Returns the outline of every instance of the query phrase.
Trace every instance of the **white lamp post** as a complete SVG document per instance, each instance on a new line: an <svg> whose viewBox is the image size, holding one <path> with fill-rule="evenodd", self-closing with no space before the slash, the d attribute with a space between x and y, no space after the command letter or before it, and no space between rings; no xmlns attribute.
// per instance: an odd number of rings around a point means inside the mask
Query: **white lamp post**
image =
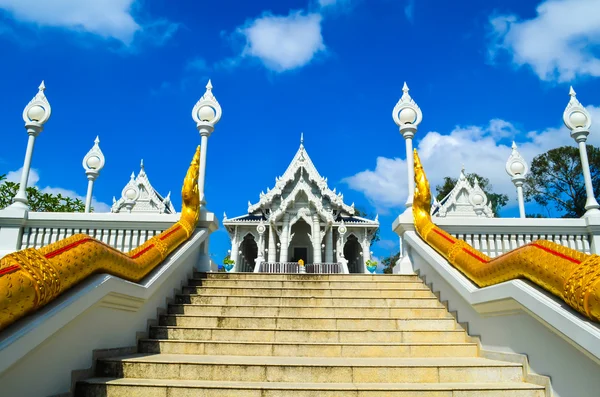
<svg viewBox="0 0 600 397"><path fill-rule="evenodd" d="M82 164L88 179L88 186L85 205L85 212L88 213L90 212L92 197L94 183L105 163L105 158L99 146L99 136L94 141L94 145L86 155L83 160Z"/></svg>
<svg viewBox="0 0 600 397"><path fill-rule="evenodd" d="M413 154L413 149L412 140L422 119L422 112L418 106L408 93L409 89L405 81L403 88L403 94L393 110L393 120L398 126L402 135L406 142L406 158L408 173L408 198L406 204L407 207L412 207L415 185L414 179Z"/></svg>
<svg viewBox="0 0 600 397"><path fill-rule="evenodd" d="M528 166L525 160L518 151L516 143L513 140L512 148L512 152L507 161L505 169L517 189L518 202L520 218L525 218L525 212L523 194L523 185L525 180L525 176L528 171Z"/></svg>
<svg viewBox="0 0 600 397"><path fill-rule="evenodd" d="M134 206L136 202L140 195L140 190L135 181L135 175L132 171L131 177L130 175L130 180L127 185L123 188L122 192L122 196L124 199L124 205L129 213L131 213Z"/></svg>
<svg viewBox="0 0 600 397"><path fill-rule="evenodd" d="M210 79L207 84L205 93L200 99L193 108L192 113L192 117L196 124L198 130L201 136L201 142L200 165L198 182L199 188L199 195L202 207L206 205L204 193L204 189L206 170L207 140L214 130L214 126L221 119L222 111L220 106L212 92L212 85Z"/></svg>
<svg viewBox="0 0 600 397"><path fill-rule="evenodd" d="M42 132L44 124L50 119L51 111L51 107L44 93L46 87L43 80L38 92L25 108L23 112L23 119L25 122L25 127L29 136L24 163L22 171L19 189L10 206L14 208L28 209L28 202L26 192L28 178L30 171L33 152L36 137Z"/></svg>
<svg viewBox="0 0 600 397"><path fill-rule="evenodd" d="M589 164L586 147L586 141L589 134L589 129L591 125L591 118L588 112L577 99L575 92L571 86L569 94L571 98L563 114L563 119L564 123L571 131L571 137L578 143L587 197L585 206L586 212L583 216L600 216L600 206L595 198L593 188L590 172Z"/></svg>

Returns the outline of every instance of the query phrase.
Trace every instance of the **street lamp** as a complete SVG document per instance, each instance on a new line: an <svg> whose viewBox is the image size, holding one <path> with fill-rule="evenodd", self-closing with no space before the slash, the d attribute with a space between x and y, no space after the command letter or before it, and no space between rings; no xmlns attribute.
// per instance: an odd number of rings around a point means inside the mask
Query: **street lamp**
<svg viewBox="0 0 600 397"><path fill-rule="evenodd" d="M511 180L515 186L517 191L520 218L525 218L525 212L523 194L523 185L525 180L525 176L528 171L528 166L525 160L518 151L516 143L513 140L512 148L512 152L507 161L505 169L509 176L511 176Z"/></svg>
<svg viewBox="0 0 600 397"><path fill-rule="evenodd" d="M10 207L24 209L29 209L26 191L35 141L36 137L42 132L44 125L50 117L51 113L51 107L44 93L46 88L43 80L39 87L38 92L25 108L22 115L25 122L25 127L29 136L24 163L22 170L21 178L18 192L14 198Z"/></svg>
<svg viewBox="0 0 600 397"><path fill-rule="evenodd" d="M94 141L94 145L86 155L83 160L82 164L88 179L88 186L85 205L85 212L88 213L90 212L92 197L94 183L105 163L105 158L99 146L99 139L98 135Z"/></svg>
<svg viewBox="0 0 600 397"><path fill-rule="evenodd" d="M128 212L131 213L132 209L140 195L140 190L135 181L135 175L132 171L131 177L130 175L130 180L127 185L123 188L122 192L122 196L124 200L124 205Z"/></svg>
<svg viewBox="0 0 600 397"><path fill-rule="evenodd" d="M215 124L219 122L222 114L221 108L212 92L213 87L210 80L206 86L206 91L193 108L192 113L192 117L201 136L201 143L200 164L198 181L200 202L202 206L206 205L204 193L204 189L206 170L207 140L214 130Z"/></svg>
<svg viewBox="0 0 600 397"><path fill-rule="evenodd" d="M583 216L600 216L600 206L596 200L594 194L587 152L585 143L589 134L589 129L591 125L591 118L589 113L582 105L576 97L576 93L571 86L569 93L571 98L563 114L563 119L564 123L571 132L571 137L578 143L587 197L585 206L586 212Z"/></svg>
<svg viewBox="0 0 600 397"><path fill-rule="evenodd" d="M408 195L406 207L412 207L415 185L414 179L413 156L413 146L412 141L418 126L422 120L422 112L418 106L408 93L409 89L405 81L402 91L403 95L393 109L392 117L394 121L399 128L402 135L406 142L406 158L408 174Z"/></svg>

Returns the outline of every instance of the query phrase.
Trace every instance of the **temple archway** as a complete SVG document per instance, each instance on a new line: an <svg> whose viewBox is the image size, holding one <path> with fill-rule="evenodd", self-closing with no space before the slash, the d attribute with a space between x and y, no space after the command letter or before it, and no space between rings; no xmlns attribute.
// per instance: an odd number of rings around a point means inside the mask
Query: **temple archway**
<svg viewBox="0 0 600 397"><path fill-rule="evenodd" d="M312 242L310 237L311 229L310 225L303 219L301 217L291 228L291 234L293 237L290 242L288 254L289 258L282 258L282 262L288 262L286 261L296 262L301 259L306 263L313 263L313 249Z"/></svg>
<svg viewBox="0 0 600 397"><path fill-rule="evenodd" d="M348 262L348 271L351 273L363 273L363 268L361 252L362 252L361 246L356 236L352 234L347 237L346 242L343 249L344 257Z"/></svg>
<svg viewBox="0 0 600 397"><path fill-rule="evenodd" d="M258 255L258 247L254 237L252 234L248 233L244 238L241 245L240 250L240 265L238 268L240 272L253 272L255 265L255 261Z"/></svg>

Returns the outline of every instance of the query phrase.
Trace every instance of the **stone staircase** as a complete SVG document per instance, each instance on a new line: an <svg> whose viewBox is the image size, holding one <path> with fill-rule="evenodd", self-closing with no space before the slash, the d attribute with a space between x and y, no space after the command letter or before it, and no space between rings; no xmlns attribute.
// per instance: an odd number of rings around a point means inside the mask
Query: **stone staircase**
<svg viewBox="0 0 600 397"><path fill-rule="evenodd" d="M75 395L91 397L109 396L180 397L188 396L233 397L266 397L279 396L302 397L414 397L418 396L453 397L541 397L547 394L543 386L525 382L524 365L478 357L478 344L470 342L466 333L427 287L417 276L371 275L228 274L211 272L203 278L197 273L159 320L159 325L150 327L148 339L140 340L137 355L100 359L96 364L96 377L77 383Z"/></svg>

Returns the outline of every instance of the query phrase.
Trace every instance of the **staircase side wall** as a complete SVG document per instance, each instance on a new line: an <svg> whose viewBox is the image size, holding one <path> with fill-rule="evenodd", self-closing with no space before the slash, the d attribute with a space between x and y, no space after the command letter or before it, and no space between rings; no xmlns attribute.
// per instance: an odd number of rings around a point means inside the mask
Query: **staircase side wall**
<svg viewBox="0 0 600 397"><path fill-rule="evenodd" d="M447 301L449 311L455 311L459 322L468 324L469 335L480 337L482 349L498 352L523 354L527 355L530 367L534 373L550 377L554 397L597 397L600 389L600 359L593 352L586 350L585 346L600 346L600 328L573 311L560 301L524 281L517 280L482 289L478 288L462 275L413 232L406 232L408 255L414 269L439 296L442 301Z"/></svg>
<svg viewBox="0 0 600 397"><path fill-rule="evenodd" d="M157 308L166 308L166 300L187 283L188 278L197 266L201 255L201 246L208 238L209 230L199 228L190 240L172 254L160 267L156 269L139 285L112 276L98 275L81 286L67 293L41 311L16 324L0 334L0 389L3 396L35 397L56 395L70 391L72 371L92 367L93 350L137 346L136 333L147 331L148 320L157 318Z"/></svg>

